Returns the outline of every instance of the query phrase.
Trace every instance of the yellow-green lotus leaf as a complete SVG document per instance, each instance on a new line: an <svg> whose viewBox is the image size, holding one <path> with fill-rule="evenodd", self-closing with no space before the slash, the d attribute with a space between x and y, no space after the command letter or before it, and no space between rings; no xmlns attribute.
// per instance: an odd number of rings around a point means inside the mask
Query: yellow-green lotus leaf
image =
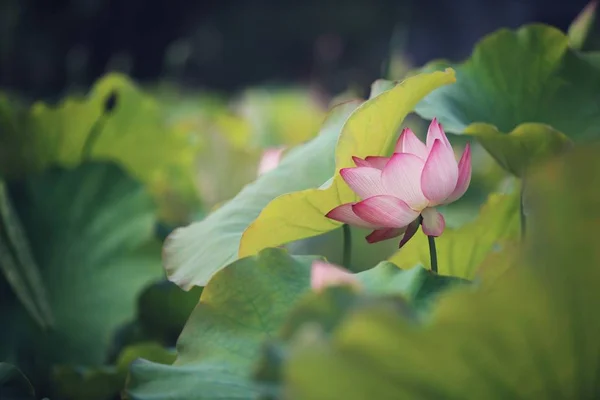
<svg viewBox="0 0 600 400"><path fill-rule="evenodd" d="M435 239L438 257L438 270L440 274L469 279L473 279L480 265L490 253L502 251L504 242L511 239L519 238L520 234L519 204L520 200L519 192L515 190L511 194L492 193L476 219L456 229L447 228L441 236ZM421 264L426 268L430 268L430 256L427 236L419 230L407 244L390 258L391 262L404 269L408 269Z"/></svg>
<svg viewBox="0 0 600 400"><path fill-rule="evenodd" d="M345 124L337 144L335 156L336 164L336 172L330 184L325 187L309 189L280 196L269 203L254 222L245 231L241 241L239 255L242 257L253 254L264 248L276 246L292 241L328 232L342 224L326 218L325 214L340 204L355 201L357 198L354 192L348 187L339 174L340 169L354 166L351 156L365 157L371 155L387 155L403 120L422 98L437 88L455 82L454 71L448 68L447 71L416 75L385 91L364 103L353 113Z"/></svg>

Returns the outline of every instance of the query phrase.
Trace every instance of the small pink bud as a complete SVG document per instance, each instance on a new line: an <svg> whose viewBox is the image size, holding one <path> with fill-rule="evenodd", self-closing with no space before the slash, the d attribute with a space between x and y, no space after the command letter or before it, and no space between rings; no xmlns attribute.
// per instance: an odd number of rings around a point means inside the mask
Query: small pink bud
<svg viewBox="0 0 600 400"><path fill-rule="evenodd" d="M286 147L282 146L283 147L272 148L265 150L260 161L258 169L258 174L259 176L271 170L276 168L280 162L282 154Z"/></svg>
<svg viewBox="0 0 600 400"><path fill-rule="evenodd" d="M327 262L317 260L313 262L311 274L311 286L314 291L318 292L330 286L345 285L349 285L357 289L361 289L361 284L356 278L354 274L343 268Z"/></svg>

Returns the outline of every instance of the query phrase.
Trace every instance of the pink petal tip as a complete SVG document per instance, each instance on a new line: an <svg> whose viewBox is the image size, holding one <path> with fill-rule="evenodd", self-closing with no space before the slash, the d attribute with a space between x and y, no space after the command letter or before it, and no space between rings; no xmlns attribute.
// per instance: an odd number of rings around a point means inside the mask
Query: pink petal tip
<svg viewBox="0 0 600 400"><path fill-rule="evenodd" d="M317 260L313 262L311 270L311 287L314 291L318 292L328 287L345 285L350 286L356 289L361 289L361 284L352 273L341 267L321 260Z"/></svg>
<svg viewBox="0 0 600 400"><path fill-rule="evenodd" d="M258 171L258 176L262 175L276 168L279 164L281 160L282 153L283 153L286 147L279 147L277 148L271 148L264 151L259 164Z"/></svg>

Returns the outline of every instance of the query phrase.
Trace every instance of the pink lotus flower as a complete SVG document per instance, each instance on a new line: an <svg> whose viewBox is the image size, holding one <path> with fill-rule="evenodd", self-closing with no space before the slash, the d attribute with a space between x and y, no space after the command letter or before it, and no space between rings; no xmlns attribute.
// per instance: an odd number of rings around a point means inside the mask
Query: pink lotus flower
<svg viewBox="0 0 600 400"><path fill-rule="evenodd" d="M350 272L339 266L323 261L317 260L313 262L311 272L311 288L315 291L320 291L330 286L343 285L349 285L359 290L361 286L360 283L356 277Z"/></svg>
<svg viewBox="0 0 600 400"><path fill-rule="evenodd" d="M400 243L400 248L415 234L420 223L425 234L429 236L440 236L445 228L445 219L434 207L456 201L467 191L471 178L471 152L468 143L458 164L451 145L438 121L434 118L429 127L425 144L418 139L410 129L404 129L396 145L394 154L390 157L369 156L364 159L353 157L356 167L340 169L340 174L347 184L363 200L356 203L346 203L331 210L326 216L331 219L351 225L374 230L366 238L369 243L373 243L404 235Z"/></svg>

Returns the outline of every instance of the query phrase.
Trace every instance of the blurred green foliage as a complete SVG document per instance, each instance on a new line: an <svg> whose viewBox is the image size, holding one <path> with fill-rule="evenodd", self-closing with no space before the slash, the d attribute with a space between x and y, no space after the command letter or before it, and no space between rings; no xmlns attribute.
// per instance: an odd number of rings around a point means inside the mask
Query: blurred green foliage
<svg viewBox="0 0 600 400"><path fill-rule="evenodd" d="M502 166L512 173L522 177L524 169L532 162L534 151L537 158L553 154L563 149L566 136L574 140L594 139L598 134L600 100L597 95L597 90L600 85L600 68L592 62L595 53L580 52L569 47L569 39L565 34L552 27L537 24L524 26L515 31L503 29L484 38L475 48L470 58L459 66L445 61L434 61L423 67L421 71L442 70L453 65L457 72L457 83L430 94L416 109L417 114L430 119L436 116L449 132L473 135Z"/></svg>
<svg viewBox="0 0 600 400"><path fill-rule="evenodd" d="M598 395L598 356L600 325L595 310L600 301L596 286L599 278L597 266L599 254L593 237L587 234L598 227L598 190L600 166L598 145L587 149L580 149L538 171L531 181L534 203L530 241L507 260L497 260L498 267L510 269L492 284L475 289L456 289L441 297L428 323L418 324L388 307L382 306L355 310L332 328L306 324L296 332L282 374L286 399L324 399L328 398L363 399L374 395L380 399L410 398L421 399L448 398L481 399L593 398ZM319 321L321 317L315 313L312 320Z"/></svg>
<svg viewBox="0 0 600 400"><path fill-rule="evenodd" d="M0 398L8 400L31 400L35 399L35 395L34 388L26 377L13 365L4 362L0 362Z"/></svg>
<svg viewBox="0 0 600 400"><path fill-rule="evenodd" d="M502 30L483 39L467 62L456 65L456 84L453 71L421 74L399 83L380 80L372 86L371 99L338 103L326 117L323 97L312 90L299 88L252 88L231 99L158 84L143 90L122 75L106 75L86 95L72 94L54 105L38 102L30 104L7 94L0 95L0 308L2 315L0 341L0 397L12 400L45 397L61 400L113 400L122 392L130 399L238 399L421 398L590 398L597 397L599 326L595 313L598 252L592 240L598 221L599 147L577 144L595 140L599 89L597 54L569 46L569 37L553 28L534 24L515 31ZM362 290L334 286L319 294L310 290L311 262L318 258L340 263L344 239L334 223L324 223L323 211L353 198L333 173L351 164L351 156L386 154L405 118L414 108L424 118L438 116L448 131L464 135L451 138L457 148L474 136L482 143L473 149L473 178L470 190L462 200L443 209L449 226L438 242L440 274L431 273L425 237L419 235L395 254L397 243L365 244L362 230L352 229L352 264ZM257 165L265 149L286 145L283 161L273 170L257 178ZM160 256L165 246L167 271L179 287L165 279ZM170 230L196 220L202 221L167 237ZM432 63L423 72L449 65ZM413 116L410 125L423 122Z"/></svg>
<svg viewBox="0 0 600 400"><path fill-rule="evenodd" d="M315 139L290 151L278 168L262 176L253 184L248 186L233 199L206 219L174 232L165 248L165 266L171 280L185 288L205 284L214 273L239 258L254 254L264 248L279 246L294 241L326 233L338 227L339 223L325 217L326 213L342 202L354 201L356 196L343 182L336 173L341 168L353 165L352 156L382 155L388 152L405 117L424 96L438 87L449 84L454 80L453 70L449 70L410 78L363 103L359 100L343 103L332 109L319 134ZM354 266L355 270L366 269L369 265Z"/></svg>
<svg viewBox="0 0 600 400"><path fill-rule="evenodd" d="M238 398L252 399L262 390L260 386L253 383L251 379L254 364L260 353L263 343L276 337L279 332L289 332L296 326L305 322L302 316L310 310L318 313L326 320L331 316L331 310L312 306L312 300L303 300L305 295L312 299L310 291L310 266L316 256L291 256L278 249L265 249L255 256L241 259L215 274L203 291L200 302L192 314L177 344L178 357L172 366L146 362L133 365L131 378L126 397L133 399L169 398L188 399ZM357 275L369 294L383 293L397 297L397 301L401 303L405 301L403 297L421 306L428 305L427 300L443 289L455 283L456 279L438 276L418 267L413 270L403 271L389 263L384 263ZM350 295L335 304L335 308L349 309L354 306L354 296ZM303 302L299 311L288 314L299 301Z"/></svg>
<svg viewBox="0 0 600 400"><path fill-rule="evenodd" d="M130 361L139 357L170 363L167 349L173 346L203 289L186 292L163 279L160 230L168 230L210 210L256 177L258 163L264 147L276 143L295 144L312 136L323 115L320 103L308 92L295 88L258 91L255 108L254 97L243 94L229 103L209 93L200 96L160 86L145 92L122 75L109 75L101 79L86 96L74 94L54 106L39 102L29 105L12 96L0 96L0 175L4 179L0 188L0 255L3 322L0 357L19 366L32 379L38 395L77 400L112 399L122 390ZM268 129L254 122L276 114Z"/></svg>

